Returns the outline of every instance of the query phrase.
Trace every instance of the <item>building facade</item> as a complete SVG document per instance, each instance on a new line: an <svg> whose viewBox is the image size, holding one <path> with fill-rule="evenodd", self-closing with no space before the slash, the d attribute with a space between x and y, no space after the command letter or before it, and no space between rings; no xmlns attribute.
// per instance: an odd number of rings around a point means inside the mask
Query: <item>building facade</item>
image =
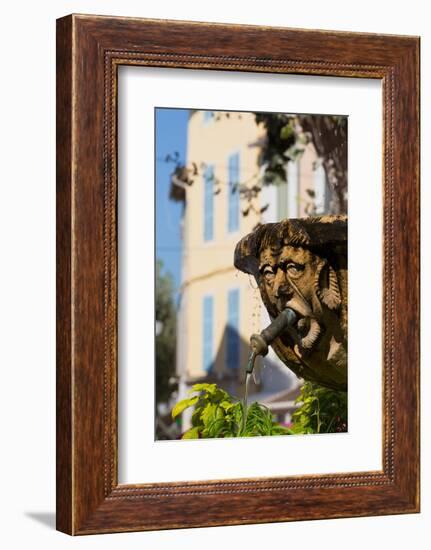
<svg viewBox="0 0 431 550"><path fill-rule="evenodd" d="M193 184L186 189L182 234L183 243L182 264L182 281L178 312L177 353L177 372L179 379L179 399L183 398L192 384L198 381L214 381L234 395L242 396L244 381L244 370L249 354L249 338L252 333L259 332L270 322L253 279L233 268L233 256L236 243L260 223L278 221L283 218L325 213L328 201L328 191L325 175L312 145L308 145L300 159L287 165L287 181L279 185L266 185L253 196L253 186L261 187L262 168L259 164L260 148L265 135L264 129L256 123L254 113L231 113L207 111L192 111L189 118L187 152L187 166L194 166ZM251 398L267 404L281 421L288 421L300 381L270 352L263 361L260 378L253 387ZM190 412L183 419L184 427L188 427Z"/></svg>

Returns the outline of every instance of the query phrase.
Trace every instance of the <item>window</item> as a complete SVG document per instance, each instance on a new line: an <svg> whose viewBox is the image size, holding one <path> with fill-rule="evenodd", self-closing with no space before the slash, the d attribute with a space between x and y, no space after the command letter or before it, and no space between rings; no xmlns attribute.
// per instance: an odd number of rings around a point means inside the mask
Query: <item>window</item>
<svg viewBox="0 0 431 550"><path fill-rule="evenodd" d="M283 181L276 185L277 195L277 221L283 220L288 217L288 185L287 181Z"/></svg>
<svg viewBox="0 0 431 550"><path fill-rule="evenodd" d="M233 289L228 292L228 310L226 336L226 364L228 369L239 369L240 353L239 320L239 289Z"/></svg>
<svg viewBox="0 0 431 550"><path fill-rule="evenodd" d="M290 161L287 165L287 218L294 218L298 217L299 211L299 161Z"/></svg>
<svg viewBox="0 0 431 550"><path fill-rule="evenodd" d="M228 232L236 232L239 228L239 182L240 178L239 169L239 153L230 154L228 161Z"/></svg>
<svg viewBox="0 0 431 550"><path fill-rule="evenodd" d="M203 122L205 125L212 121L214 116L214 112L212 111L203 111Z"/></svg>
<svg viewBox="0 0 431 550"><path fill-rule="evenodd" d="M205 296L203 299L203 367L204 371L209 372L213 366L213 319L214 301L212 296Z"/></svg>
<svg viewBox="0 0 431 550"><path fill-rule="evenodd" d="M205 169L204 176L204 241L211 241L214 236L214 169L212 165L208 165Z"/></svg>
<svg viewBox="0 0 431 550"><path fill-rule="evenodd" d="M313 177L314 181L315 203L315 212L318 216L326 213L328 209L328 198L326 178L326 174L323 166L320 161L314 169Z"/></svg>

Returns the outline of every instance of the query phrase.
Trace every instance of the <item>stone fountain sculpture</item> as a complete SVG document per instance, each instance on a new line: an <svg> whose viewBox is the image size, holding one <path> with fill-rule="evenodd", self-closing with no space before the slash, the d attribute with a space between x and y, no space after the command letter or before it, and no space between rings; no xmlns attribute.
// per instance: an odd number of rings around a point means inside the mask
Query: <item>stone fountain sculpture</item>
<svg viewBox="0 0 431 550"><path fill-rule="evenodd" d="M235 250L234 261L235 267L244 272L253 275L258 285L263 302L272 320L276 319L283 311L294 311L294 326L281 332L270 344L282 362L298 376L336 390L347 391L347 336L348 318L347 231L347 216L324 216L320 217L297 219L286 219L278 223L263 224L239 241Z"/></svg>

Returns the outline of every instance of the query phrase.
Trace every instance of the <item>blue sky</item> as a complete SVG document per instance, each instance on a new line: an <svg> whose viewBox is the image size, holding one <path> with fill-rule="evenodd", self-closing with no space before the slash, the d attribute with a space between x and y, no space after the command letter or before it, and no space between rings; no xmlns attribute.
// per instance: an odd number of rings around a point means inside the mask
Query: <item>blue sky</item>
<svg viewBox="0 0 431 550"><path fill-rule="evenodd" d="M156 128L155 132L156 148L155 152L156 172L155 182L156 188L156 258L163 260L164 270L172 274L176 292L179 287L181 279L181 256L182 244L180 236L180 222L183 205L169 199L170 174L176 165L164 161L166 155L178 152L181 162L185 162L187 150L187 126L189 114L188 109L175 109L157 108L155 114Z"/></svg>

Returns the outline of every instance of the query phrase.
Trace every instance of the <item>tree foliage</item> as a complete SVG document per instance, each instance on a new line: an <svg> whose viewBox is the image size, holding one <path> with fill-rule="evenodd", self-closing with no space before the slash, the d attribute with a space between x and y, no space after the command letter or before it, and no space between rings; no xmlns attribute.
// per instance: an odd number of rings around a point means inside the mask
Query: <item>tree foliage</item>
<svg viewBox="0 0 431 550"><path fill-rule="evenodd" d="M167 401L172 390L169 383L169 379L175 375L176 326L176 310L174 300L173 282L171 275L167 273L163 273L163 264L159 259L156 263L156 278L155 299L156 321L160 328L156 337L156 401L159 402Z"/></svg>
<svg viewBox="0 0 431 550"><path fill-rule="evenodd" d="M334 115L293 115L277 113L255 113L256 122L264 126L266 134L266 139L261 151L261 164L265 165L264 184L276 184L287 179L286 168L288 162L298 159L304 151L307 144L312 142L318 156L321 160L333 197L330 209L333 214L347 213L347 117Z"/></svg>
<svg viewBox="0 0 431 550"><path fill-rule="evenodd" d="M265 137L261 142L259 164L263 168L262 175L257 176L246 182L240 182L232 188L238 190L245 204L241 214L246 217L252 209L259 215L267 208L264 204L256 211L254 201L265 185L278 185L287 181L287 163L299 160L309 142L313 144L320 162L322 163L331 192L331 201L328 213L337 214L347 213L347 117L334 115L301 115L255 112L255 122L265 130ZM201 177L205 169L205 164L192 159L189 166L180 163L178 153L166 156L165 161L175 164L171 175L171 184L170 199L185 203L187 188L192 185L197 177ZM220 179L214 177L214 195L220 192ZM234 113L223 113L214 118L216 122L224 117L233 118ZM313 191L309 190L310 199L313 203ZM235 113L240 120L241 114Z"/></svg>

